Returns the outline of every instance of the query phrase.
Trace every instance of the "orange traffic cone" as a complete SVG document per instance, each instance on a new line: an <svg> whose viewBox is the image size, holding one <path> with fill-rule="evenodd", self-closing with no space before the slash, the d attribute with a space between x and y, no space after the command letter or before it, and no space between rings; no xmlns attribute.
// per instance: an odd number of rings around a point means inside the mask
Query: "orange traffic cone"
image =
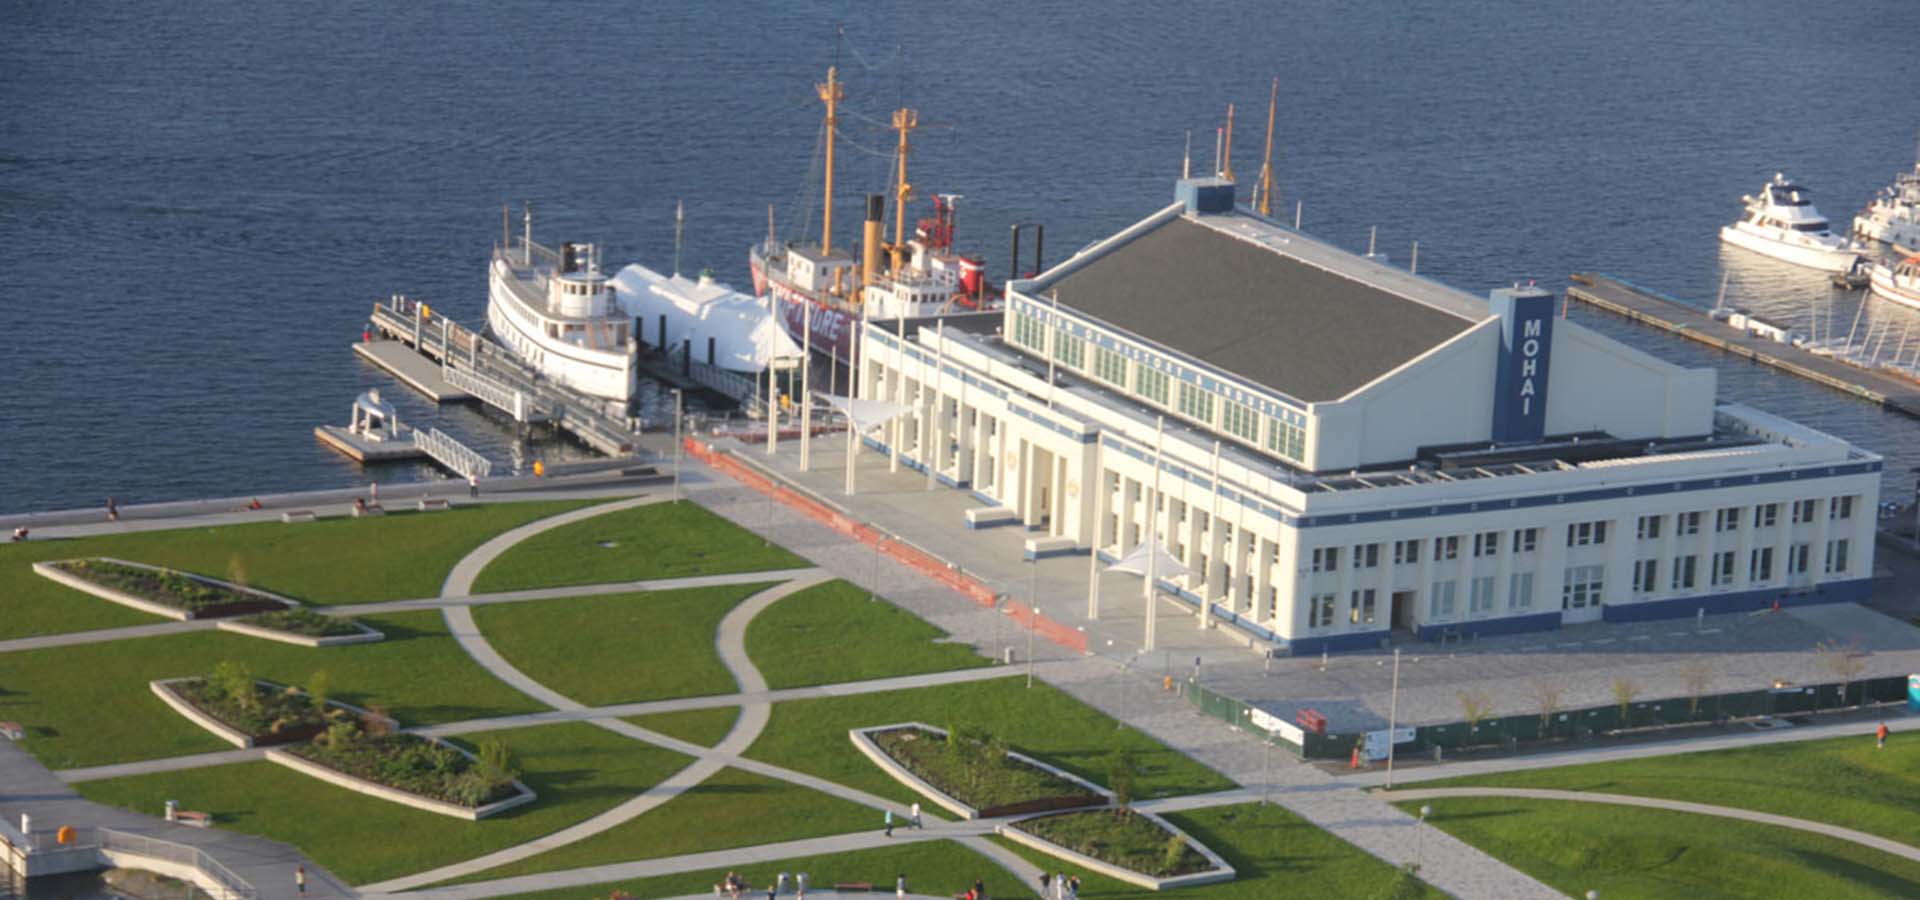
<svg viewBox="0 0 1920 900"><path fill-rule="evenodd" d="M1779 600L1775 599L1772 603L1772 612L1777 613L1781 611L1781 605Z"/></svg>
<svg viewBox="0 0 1920 900"><path fill-rule="evenodd" d="M1350 762L1350 769L1357 769L1361 768L1360 750L1356 745L1352 752Z"/></svg>

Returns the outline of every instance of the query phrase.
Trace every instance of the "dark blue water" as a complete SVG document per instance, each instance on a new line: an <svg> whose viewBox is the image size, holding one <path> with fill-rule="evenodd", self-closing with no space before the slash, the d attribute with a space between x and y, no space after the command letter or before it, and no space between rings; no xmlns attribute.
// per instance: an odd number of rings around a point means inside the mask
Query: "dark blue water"
<svg viewBox="0 0 1920 900"><path fill-rule="evenodd" d="M0 17L0 511L91 505L111 491L124 502L335 485L368 477L313 443L312 425L341 419L358 389L388 383L348 354L371 303L403 291L467 321L483 310L484 265L503 201L533 201L536 238L599 240L612 261L670 259L674 201L687 201L686 264L744 284L746 244L763 235L768 202L789 235L804 221L821 114L811 88L835 56L835 24L848 30L838 54L849 94L837 226L845 242L858 217L856 192L885 184L886 111L904 102L921 109L912 181L923 190L961 193L960 234L1004 272L1008 223L1044 221L1055 259L1167 203L1188 128L1204 169L1227 101L1240 105L1235 169L1256 173L1269 78L1282 79L1277 159L1281 208L1302 200L1307 229L1358 249L1373 224L1396 262L1419 240L1421 271L1477 293L1522 277L1560 285L1568 272L1599 268L1709 304L1726 265L1714 234L1765 176L1785 168L1841 222L1911 160L1920 116L1920 59L1906 39L1911 3L1645 2L1546 4L1523 2L1172 3L1128 1L1030 6L910 3L4 4ZM1593 325L1683 364L1722 366L1722 393L1810 422L1895 457L1890 470L1920 463L1916 425L1821 389L1576 311ZM432 410L408 397L402 414L453 429L504 461L568 452L548 444L517 446L502 427L469 409ZM1807 316L1828 298L1820 282L1761 271L1735 271L1736 301Z"/></svg>

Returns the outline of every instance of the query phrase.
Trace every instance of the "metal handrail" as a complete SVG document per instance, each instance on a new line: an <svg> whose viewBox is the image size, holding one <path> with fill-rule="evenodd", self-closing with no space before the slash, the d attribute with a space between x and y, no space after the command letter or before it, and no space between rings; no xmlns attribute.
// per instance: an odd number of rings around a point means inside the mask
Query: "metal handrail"
<svg viewBox="0 0 1920 900"><path fill-rule="evenodd" d="M490 474L492 462L436 427L425 431L417 429L413 431L415 445L432 457L459 475L484 478Z"/></svg>

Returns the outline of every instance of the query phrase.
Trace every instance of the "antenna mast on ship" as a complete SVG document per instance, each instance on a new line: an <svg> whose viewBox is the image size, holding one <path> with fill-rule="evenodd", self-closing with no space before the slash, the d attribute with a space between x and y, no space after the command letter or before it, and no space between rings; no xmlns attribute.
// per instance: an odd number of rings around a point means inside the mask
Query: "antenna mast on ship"
<svg viewBox="0 0 1920 900"><path fill-rule="evenodd" d="M1234 117L1234 104L1228 103L1227 114L1221 159L1220 177L1230 181L1234 180L1231 164L1231 151Z"/></svg>
<svg viewBox="0 0 1920 900"><path fill-rule="evenodd" d="M679 199L676 203L674 255L672 273L675 277L679 276L681 271L681 255L684 220L684 201Z"/></svg>
<svg viewBox="0 0 1920 900"><path fill-rule="evenodd" d="M1267 124L1265 152L1258 191L1259 198L1258 211L1263 216L1271 216L1271 199L1273 180L1273 172L1271 162L1273 143L1274 126L1277 108L1277 88L1278 80L1276 76L1273 80L1270 96L1269 119Z"/></svg>
<svg viewBox="0 0 1920 900"><path fill-rule="evenodd" d="M844 98L843 88L837 80L837 65L829 68L826 84L817 85L818 96L825 105L825 174L823 224L821 243L821 253L824 258L831 252L831 229L833 202L834 151L835 130L837 123L837 103Z"/></svg>
<svg viewBox="0 0 1920 900"><path fill-rule="evenodd" d="M907 179L907 166L910 147L908 134L918 126L917 111L902 106L893 113L892 124L899 134L897 150L898 162L898 177L894 241L891 250L891 271L897 276L903 264L904 228L905 211L912 187Z"/></svg>

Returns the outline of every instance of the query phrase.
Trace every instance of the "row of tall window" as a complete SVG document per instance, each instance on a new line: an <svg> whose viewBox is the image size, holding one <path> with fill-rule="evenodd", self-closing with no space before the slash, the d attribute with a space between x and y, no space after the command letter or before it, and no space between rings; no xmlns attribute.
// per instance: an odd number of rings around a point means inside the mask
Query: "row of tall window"
<svg viewBox="0 0 1920 900"><path fill-rule="evenodd" d="M1778 525L1781 503L1768 503L1749 507L1739 506L1714 509L1714 532L1719 533L1739 531L1742 527L1767 528ZM1639 540L1654 540L1662 537L1665 515L1646 515L1638 517L1635 537ZM1677 536L1691 536L1700 533L1703 517L1701 510L1674 514L1674 531ZM1795 524L1809 523L1814 520L1819 500L1809 499L1788 504L1791 522ZM1854 496L1848 495L1832 498L1828 511L1829 520L1846 520L1853 516ZM1569 547L1575 544L1570 530Z"/></svg>
<svg viewBox="0 0 1920 900"><path fill-rule="evenodd" d="M1204 424L1240 440L1297 462L1305 458L1305 428L1280 418L1263 415L1252 407L1226 399L1196 384L1181 381L1176 389L1169 373L1146 365L1131 365L1125 355L1050 326L1036 315L1017 311L1011 317L1011 342L1043 358L1050 356L1056 364L1085 373L1110 388Z"/></svg>

